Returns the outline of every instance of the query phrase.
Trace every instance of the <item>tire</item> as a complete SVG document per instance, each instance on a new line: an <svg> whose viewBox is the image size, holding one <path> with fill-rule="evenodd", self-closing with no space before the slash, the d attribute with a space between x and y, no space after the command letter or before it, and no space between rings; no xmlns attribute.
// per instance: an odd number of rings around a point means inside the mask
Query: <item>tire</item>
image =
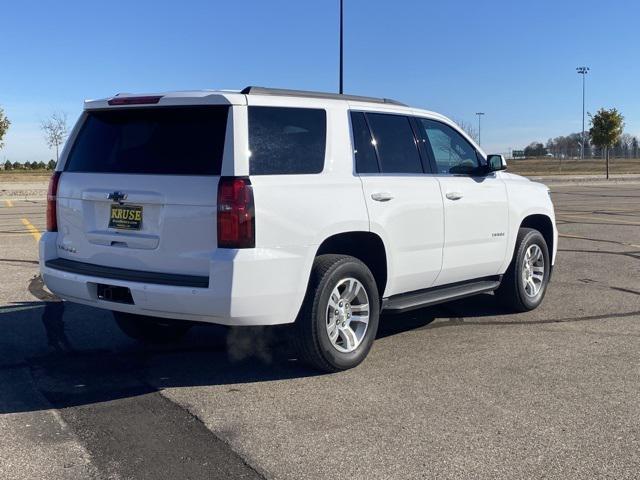
<svg viewBox="0 0 640 480"><path fill-rule="evenodd" d="M190 322L172 320L120 312L112 312L117 325L125 335L139 342L150 344L166 344L179 341L187 332L191 327Z"/></svg>
<svg viewBox="0 0 640 480"><path fill-rule="evenodd" d="M374 341L378 329L380 306L378 290L374 277L366 265L354 257L330 254L318 256L314 262L307 291L303 305L294 325L294 344L301 360L316 369L325 372L335 372L349 369L357 366L365 359ZM363 320L368 314L368 322Z"/></svg>
<svg viewBox="0 0 640 480"><path fill-rule="evenodd" d="M513 258L503 278L500 286L495 293L499 300L508 308L516 312L523 312L533 310L541 304L546 292L551 272L551 266L548 247L544 238L539 231L529 228L520 228L518 234ZM537 291L526 279L530 276L525 270L542 276ZM540 268L540 261L528 262L527 257L528 252L536 257L541 258L543 271L535 270ZM531 281L535 286L538 282L532 276ZM526 267L527 263L535 266L531 269ZM537 248L540 252L540 256L536 256Z"/></svg>

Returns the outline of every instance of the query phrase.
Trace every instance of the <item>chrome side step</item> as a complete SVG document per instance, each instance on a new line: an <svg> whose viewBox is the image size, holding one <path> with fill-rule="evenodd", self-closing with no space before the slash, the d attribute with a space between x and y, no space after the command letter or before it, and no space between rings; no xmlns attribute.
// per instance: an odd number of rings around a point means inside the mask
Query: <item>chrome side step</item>
<svg viewBox="0 0 640 480"><path fill-rule="evenodd" d="M396 295L383 299L382 310L386 313L400 313L453 300L467 297L482 293L491 292L499 287L501 280L501 276L496 276L448 285L440 286L422 290Z"/></svg>

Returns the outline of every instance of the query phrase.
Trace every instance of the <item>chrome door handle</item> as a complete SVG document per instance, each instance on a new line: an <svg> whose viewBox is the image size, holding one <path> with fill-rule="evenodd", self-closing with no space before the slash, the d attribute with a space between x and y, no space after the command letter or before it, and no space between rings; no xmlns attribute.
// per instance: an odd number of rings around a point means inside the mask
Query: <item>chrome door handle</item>
<svg viewBox="0 0 640 480"><path fill-rule="evenodd" d="M447 192L446 194L446 198L452 200L458 200L462 198L463 196L463 194L459 192Z"/></svg>
<svg viewBox="0 0 640 480"><path fill-rule="evenodd" d="M376 201L383 202L385 202L393 199L394 198L392 194L388 192L376 192L371 194L371 198Z"/></svg>
<svg viewBox="0 0 640 480"><path fill-rule="evenodd" d="M382 202L386 202L391 200L394 198L392 194L388 192L376 192L371 194L371 198L376 201Z"/></svg>

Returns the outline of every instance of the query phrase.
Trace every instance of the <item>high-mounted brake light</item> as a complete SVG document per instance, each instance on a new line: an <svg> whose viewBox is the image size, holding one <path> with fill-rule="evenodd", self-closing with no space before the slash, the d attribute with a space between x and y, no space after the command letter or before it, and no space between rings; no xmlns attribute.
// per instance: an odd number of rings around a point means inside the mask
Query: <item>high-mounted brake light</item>
<svg viewBox="0 0 640 480"><path fill-rule="evenodd" d="M59 181L62 172L56 171L51 177L49 183L47 195L46 222L46 230L52 232L57 232L57 200L56 200Z"/></svg>
<svg viewBox="0 0 640 480"><path fill-rule="evenodd" d="M218 185L217 208L217 230L218 248L255 248L255 211L252 186L248 178L234 177L221 177Z"/></svg>
<svg viewBox="0 0 640 480"><path fill-rule="evenodd" d="M115 97L109 100L108 103L110 105L130 105L153 104L157 104L162 97L163 96L139 96L135 97Z"/></svg>

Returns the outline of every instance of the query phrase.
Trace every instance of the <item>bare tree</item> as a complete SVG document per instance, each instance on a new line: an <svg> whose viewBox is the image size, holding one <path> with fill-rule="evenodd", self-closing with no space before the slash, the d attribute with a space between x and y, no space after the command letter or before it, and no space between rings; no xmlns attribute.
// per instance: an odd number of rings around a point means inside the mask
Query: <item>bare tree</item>
<svg viewBox="0 0 640 480"><path fill-rule="evenodd" d="M11 123L4 113L3 109L1 107L0 109L0 149L2 149L4 145L3 140L3 139L5 135L8 130Z"/></svg>
<svg viewBox="0 0 640 480"><path fill-rule="evenodd" d="M56 147L56 162L59 157L59 146L63 144L67 135L67 117L66 113L54 112L50 118L42 122L41 127L44 133L47 144L50 148Z"/></svg>
<svg viewBox="0 0 640 480"><path fill-rule="evenodd" d="M618 141L614 147L615 148L614 153L617 157L630 158L633 152L633 141L635 137L627 133L623 133Z"/></svg>
<svg viewBox="0 0 640 480"><path fill-rule="evenodd" d="M477 128L471 123L460 119L454 120L454 122L472 138L475 142L479 141Z"/></svg>

